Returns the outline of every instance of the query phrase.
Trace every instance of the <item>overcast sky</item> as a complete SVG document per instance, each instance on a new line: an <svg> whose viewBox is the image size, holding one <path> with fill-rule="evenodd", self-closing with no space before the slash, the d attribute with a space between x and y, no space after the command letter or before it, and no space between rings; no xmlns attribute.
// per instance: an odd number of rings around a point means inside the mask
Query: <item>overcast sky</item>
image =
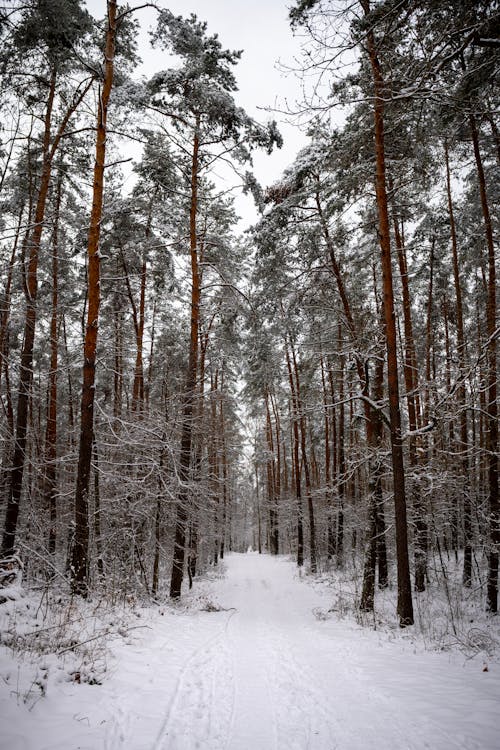
<svg viewBox="0 0 500 750"><path fill-rule="evenodd" d="M298 128L290 124L279 114L265 112L266 107L285 109L287 100L292 106L300 97L300 82L293 73L286 75L278 67L279 60L283 65L294 67L294 62L300 55L300 39L293 36L288 20L288 9L293 0L159 0L159 6L168 7L173 13L187 17L193 12L200 20L207 21L209 34L217 33L224 48L244 50L242 58L235 71L239 89L235 97L238 104L257 120L277 119L285 141L283 148L270 156L260 153L254 155L254 171L257 178L265 187L277 179L305 142L305 138ZM139 53L143 63L137 72L148 75L169 65L168 58L162 59L162 53L159 49L152 50L149 44L148 29L155 24L156 11L150 9L137 11L136 16L141 24L141 34L139 44ZM244 216L245 223L253 221L255 216L250 200L237 200L237 211ZM86 0L89 11L96 17L103 17L106 9L106 0ZM134 4L141 5L140 0Z"/></svg>

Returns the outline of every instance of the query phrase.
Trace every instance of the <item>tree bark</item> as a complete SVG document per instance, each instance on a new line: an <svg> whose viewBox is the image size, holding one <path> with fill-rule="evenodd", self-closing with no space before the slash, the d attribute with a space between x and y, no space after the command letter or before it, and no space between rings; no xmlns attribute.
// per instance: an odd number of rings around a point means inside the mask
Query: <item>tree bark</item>
<svg viewBox="0 0 500 750"><path fill-rule="evenodd" d="M359 330L354 317L342 275L321 203L319 189L315 193L315 198L321 225L328 251L333 273L335 277L347 324L347 328L354 345L359 341ZM363 405L366 422L366 436L368 445L371 452L377 450L377 434L379 422L379 416L365 398ZM345 482L342 478L339 459L339 512L337 529L339 538L336 547L338 564L342 564L343 544L343 503L345 491ZM369 397L369 391L366 370L360 357L356 355L355 360L360 389L364 396ZM381 535L379 545L376 545L376 555L379 550L385 557L385 538ZM386 567L384 559L380 558L382 570L382 579L386 581L383 587L388 584L383 571ZM342 456L342 462L345 468L343 441L339 440L339 446ZM378 483L377 477L370 477L371 486L376 487ZM380 506L380 522L385 526L383 519L383 506ZM341 327L339 323L339 350L341 338ZM343 421L343 406L341 406L341 417ZM370 468L376 465L370 460ZM377 510L372 506L373 513L377 514ZM340 399L343 400L343 389Z"/></svg>
<svg viewBox="0 0 500 750"><path fill-rule="evenodd" d="M26 245L23 249L23 257L28 251L29 257L24 283L26 300L26 312L19 378L15 442L10 487L7 506L2 546L2 555L6 556L13 555L22 488L25 463L30 389L32 380L32 364L36 322L38 281L37 277L39 254L44 225L45 210L51 177L53 153L50 146L51 136L52 113L56 89L57 73L55 67L51 74L44 123L44 130L42 150L42 171L35 212L33 233L27 237Z"/></svg>
<svg viewBox="0 0 500 750"><path fill-rule="evenodd" d="M229 486L228 463L226 436L226 428L224 408L224 371L222 371L221 382L221 395L219 407L219 424L221 448L222 487L222 514L220 528L220 544L219 553L220 559L224 559L225 551L226 531L229 500ZM277 537L274 542L277 548ZM277 536L277 526L276 528L276 538Z"/></svg>
<svg viewBox="0 0 500 750"><path fill-rule="evenodd" d="M491 219L486 189L486 183L479 143L477 128L474 116L471 112L469 119L478 178L481 206L483 217L487 248L488 273L486 319L488 342L487 432L486 443L488 474L489 528L490 542L488 561L487 609L491 613L498 612L498 581L500 538L500 511L498 477L498 432L496 322L496 280L495 251Z"/></svg>
<svg viewBox="0 0 500 750"><path fill-rule="evenodd" d="M20 208L17 227L8 267L6 280L2 303L0 310L0 393L1 389L2 374L4 370L4 366L8 361L8 343L9 339L8 334L11 305L11 293L14 267L21 234L21 228L25 205L23 204Z"/></svg>
<svg viewBox="0 0 500 750"><path fill-rule="evenodd" d="M345 451L345 408L344 404L345 388L345 383L344 379L345 371L345 358L342 352L343 343L342 330L340 322L338 325L338 348L341 353L339 359L340 370L339 373L339 404L338 409L339 413L338 428L338 505L336 549L336 559L337 567L342 568L344 564L344 509L347 481Z"/></svg>
<svg viewBox="0 0 500 750"><path fill-rule="evenodd" d="M99 455L97 443L94 438L93 444L94 470L94 531L96 555L97 572L100 580L104 580L104 563L102 545L101 509L100 480Z"/></svg>
<svg viewBox="0 0 500 750"><path fill-rule="evenodd" d="M403 316L405 345L404 368L403 366L408 414L408 425L410 432L414 432L419 426L419 412L416 394L418 382L418 376L411 310L411 300L408 277L407 259L402 230L399 225L398 216L393 216L394 235L399 265L403 300ZM428 535L426 517L426 510L422 501L418 486L413 493L413 508L415 520L414 557L415 568L414 579L415 591L420 592L425 591L425 586L427 570L427 543ZM417 439L411 435L409 439L408 462L411 469L417 467Z"/></svg>
<svg viewBox="0 0 500 750"><path fill-rule="evenodd" d="M383 508L382 476L383 468L380 453L382 449L383 426L381 414L378 410L372 409L371 419L369 483L368 532L368 541L365 557L362 592L360 603L360 610L367 612L373 611L377 560L379 560L379 588L387 588L387 563L385 541L385 524ZM383 394L384 359L378 356L375 363L373 397L376 402L381 402ZM368 378L366 378L367 384L366 388L368 391Z"/></svg>
<svg viewBox="0 0 500 750"><path fill-rule="evenodd" d="M291 397L291 414L293 445L293 465L295 492L297 505L297 563L298 567L302 567L304 563L303 515L302 495L301 484L301 466L299 456L300 445L299 438L299 410L288 346L288 342L285 339L285 350Z"/></svg>
<svg viewBox="0 0 500 750"><path fill-rule="evenodd" d="M279 469L276 464L274 441L271 414L269 403L271 396L267 390L265 395L266 417L266 438L269 455L267 462L268 503L269 525L269 547L271 554L277 555L279 548L279 535L277 513L277 488Z"/></svg>
<svg viewBox="0 0 500 750"><path fill-rule="evenodd" d="M281 429L279 411L275 396L271 392L270 399L274 417L276 448L276 465L275 486L274 499L275 497L274 510L274 514L275 536L273 544L275 550L275 554L279 554L279 506L281 498L282 461L281 440Z"/></svg>
<svg viewBox="0 0 500 750"><path fill-rule="evenodd" d="M33 231L27 238L22 257L28 252L28 264L24 281L26 301L26 312L23 343L21 355L18 393L15 442L11 477L2 544L2 555L11 555L14 549L25 465L30 387L32 382L32 367L35 332L37 315L38 263L44 224L46 204L50 185L53 161L63 135L70 119L90 88L92 81L84 85L68 107L51 143L52 114L56 89L57 72L55 67L51 74L48 96L44 120L44 131L42 147L42 170L35 211Z"/></svg>
<svg viewBox="0 0 500 750"><path fill-rule="evenodd" d="M50 331L50 351L49 392L46 431L45 462L45 505L49 510L49 522L48 549L51 554L55 554L56 544L57 506L57 472L56 468L57 452L57 408L58 386L58 318L59 314L58 305L58 255L59 251L58 240L58 227L60 211L62 184L61 174L58 180L52 241L52 309Z"/></svg>
<svg viewBox="0 0 500 750"><path fill-rule="evenodd" d="M164 461L164 449L162 449L160 453L159 463L158 484L158 496L156 502L154 536L154 549L153 570L151 592L153 599L157 596L159 585L160 557L161 531L161 498L160 494L162 487L162 476Z"/></svg>
<svg viewBox="0 0 500 750"><path fill-rule="evenodd" d="M336 551L336 546L334 522L333 485L337 478L336 455L336 415L334 402L335 394L333 383L333 374L330 369L325 363L323 354L321 351L320 360L323 396L324 416L325 462L325 476L327 519L327 554L328 560L332 560Z"/></svg>
<svg viewBox="0 0 500 750"><path fill-rule="evenodd" d="M173 559L170 587L170 598L180 598L184 571L185 549L188 514L188 486L190 475L194 404L196 389L198 358L201 289L197 242L198 179L199 144L199 121L197 120L194 133L191 169L190 233L191 283L191 315L189 355L185 386L181 433L181 443L179 473L180 485L177 501Z"/></svg>
<svg viewBox="0 0 500 750"><path fill-rule="evenodd" d="M457 399L460 416L460 446L463 488L463 520L464 542L463 583L466 587L470 587L472 582L472 521L471 494L469 478L469 448L466 403L465 377L466 369L466 355L462 293L462 288L459 269L458 246L451 189L448 145L445 139L444 149L446 172L446 183L452 257L453 272L455 292L455 305L457 332L457 350L459 362L459 376L460 382L457 392Z"/></svg>
<svg viewBox="0 0 500 750"><path fill-rule="evenodd" d="M71 580L73 593L84 597L88 596L89 552L89 528L88 505L89 483L94 433L94 414L95 376L100 300L100 264L99 245L103 204L108 106L114 78L114 61L117 27L117 0L107 0L107 24L104 63L104 77L98 100L97 127L93 184L93 198L87 248L88 268L87 313L84 342L84 355L78 468L75 498L75 536L72 554L72 576Z"/></svg>
<svg viewBox="0 0 500 750"><path fill-rule="evenodd" d="M386 185L385 152L384 145L384 82L373 31L371 27L366 36L366 41L373 78L374 92L374 131L376 166L376 177L375 182L384 297L385 332L387 353L387 381L389 396L390 430L394 489L397 567L398 577L398 599L397 610L401 627L414 623L408 552L407 522L404 463L403 458L397 353L397 341L395 319L389 219ZM361 5L366 17L370 14L370 0L361 0Z"/></svg>
<svg viewBox="0 0 500 750"><path fill-rule="evenodd" d="M309 550L311 571L314 575L317 571L316 537L314 507L313 505L311 480L306 440L306 421L303 409L298 365L294 346L291 344L291 349L293 366L293 370L295 377L295 386L296 402L298 410L297 418L299 422L300 430L300 440L302 463L304 474L307 506L308 510L309 528L309 540L310 546Z"/></svg>

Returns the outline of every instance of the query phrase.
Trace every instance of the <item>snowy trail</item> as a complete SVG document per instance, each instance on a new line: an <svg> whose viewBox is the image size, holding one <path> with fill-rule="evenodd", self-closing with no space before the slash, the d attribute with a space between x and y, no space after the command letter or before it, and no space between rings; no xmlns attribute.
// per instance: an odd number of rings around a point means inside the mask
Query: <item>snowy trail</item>
<svg viewBox="0 0 500 750"><path fill-rule="evenodd" d="M141 745L137 735L129 735L111 749L140 747L164 750L393 750L482 750L499 747L496 726L500 695L490 695L483 673L477 682L484 690L468 683L464 668L449 664L445 655L430 653L413 654L402 650L400 644L378 642L377 634L343 622L317 620L312 611L319 607L327 608L328 600L298 578L292 562L249 553L229 556L227 577L216 584L212 595L226 611L206 615L218 629L184 661L154 743Z"/></svg>
<svg viewBox="0 0 500 750"><path fill-rule="evenodd" d="M0 734L0 747L12 750L225 750L479 750L496 750L499 746L500 682L497 663L485 674L477 662L471 663L457 655L424 651L411 641L357 627L351 620L319 619L314 615L315 608L329 609L332 594L319 592L297 577L296 568L289 560L252 554L228 556L226 577L210 583L209 598L224 609L213 612L197 611L156 613L146 637L131 644L119 643L114 650L115 667L102 686L73 685L39 702L28 715L20 706L17 717L11 716L8 733Z"/></svg>

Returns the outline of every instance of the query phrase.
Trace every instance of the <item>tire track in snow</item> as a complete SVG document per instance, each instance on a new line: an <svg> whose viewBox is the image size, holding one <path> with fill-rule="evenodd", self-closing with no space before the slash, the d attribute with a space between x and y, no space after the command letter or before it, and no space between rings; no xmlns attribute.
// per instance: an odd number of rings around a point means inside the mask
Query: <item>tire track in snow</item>
<svg viewBox="0 0 500 750"><path fill-rule="evenodd" d="M232 686L233 676L229 655L225 641L229 624L235 613L234 609L226 619L223 627L213 636L195 650L185 663L179 675L170 703L167 708L158 733L150 750L219 750L224 746L232 720L233 706ZM221 714L218 726L214 726L214 717L216 706ZM230 694L219 700L219 686Z"/></svg>

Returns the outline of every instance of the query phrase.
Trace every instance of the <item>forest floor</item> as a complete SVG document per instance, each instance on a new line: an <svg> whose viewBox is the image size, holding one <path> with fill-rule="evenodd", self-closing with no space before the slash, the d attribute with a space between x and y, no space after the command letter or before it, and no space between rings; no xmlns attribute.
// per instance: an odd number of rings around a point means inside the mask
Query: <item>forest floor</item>
<svg viewBox="0 0 500 750"><path fill-rule="evenodd" d="M298 576L295 565L287 559L249 553L228 555L222 573L204 580L177 606L137 608L123 621L115 614L106 621L107 649L86 652L77 664L72 643L55 654L30 658L2 645L0 656L0 749L5 750L255 750L492 750L498 748L498 722L500 707L500 663L498 657L487 658L483 652L468 656L456 649L442 651L430 650L419 636L395 627L362 627L332 602L332 589ZM102 670L102 684L89 684L89 677ZM88 631L79 638L98 643Z"/></svg>

